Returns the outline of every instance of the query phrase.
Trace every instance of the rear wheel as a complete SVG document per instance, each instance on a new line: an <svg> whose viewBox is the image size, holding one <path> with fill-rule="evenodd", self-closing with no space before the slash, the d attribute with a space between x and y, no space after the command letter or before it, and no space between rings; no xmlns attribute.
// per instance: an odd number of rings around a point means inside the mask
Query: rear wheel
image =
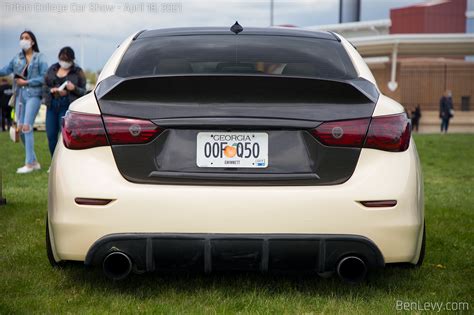
<svg viewBox="0 0 474 315"><path fill-rule="evenodd" d="M48 217L46 217L46 239L45 237L46 243L46 250L48 259L51 266L55 268L58 268L63 266L63 262L58 262L55 260L52 248L50 236L48 220Z"/></svg>
<svg viewBox="0 0 474 315"><path fill-rule="evenodd" d="M420 267L423 263L425 257L426 245L426 226L425 221L423 227L423 232L421 248L419 257L418 262L413 266L417 267Z"/></svg>

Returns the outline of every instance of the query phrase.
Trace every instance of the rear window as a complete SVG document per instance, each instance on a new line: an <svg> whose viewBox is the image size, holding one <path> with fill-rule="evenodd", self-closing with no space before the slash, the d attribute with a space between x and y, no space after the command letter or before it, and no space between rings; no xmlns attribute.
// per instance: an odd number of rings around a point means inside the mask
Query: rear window
<svg viewBox="0 0 474 315"><path fill-rule="evenodd" d="M120 77L164 75L213 74L242 74L313 77L332 79L350 79L358 77L349 57L340 43L334 40L300 37L252 35L186 35L184 36L162 36L138 39L133 42L125 54L115 74Z"/></svg>

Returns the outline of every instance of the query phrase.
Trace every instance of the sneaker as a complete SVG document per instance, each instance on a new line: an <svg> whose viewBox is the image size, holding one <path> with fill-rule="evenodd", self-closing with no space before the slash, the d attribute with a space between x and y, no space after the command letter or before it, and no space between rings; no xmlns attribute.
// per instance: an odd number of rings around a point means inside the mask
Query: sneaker
<svg viewBox="0 0 474 315"><path fill-rule="evenodd" d="M41 165L37 162L33 165L33 169L36 170L40 170L41 169Z"/></svg>
<svg viewBox="0 0 474 315"><path fill-rule="evenodd" d="M47 171L48 175L50 172L51 167L49 167Z"/></svg>
<svg viewBox="0 0 474 315"><path fill-rule="evenodd" d="M20 168L18 168L16 173L19 174L25 174L33 172L35 170L34 167L31 167L26 165Z"/></svg>

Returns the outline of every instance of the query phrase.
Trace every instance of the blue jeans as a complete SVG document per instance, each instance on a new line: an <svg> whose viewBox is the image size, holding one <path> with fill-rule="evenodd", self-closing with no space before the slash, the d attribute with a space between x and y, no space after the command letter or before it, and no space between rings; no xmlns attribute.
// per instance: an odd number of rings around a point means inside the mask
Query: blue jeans
<svg viewBox="0 0 474 315"><path fill-rule="evenodd" d="M23 131L23 129L20 130L21 134L21 139L25 146L25 164L34 164L37 160L36 155L34 149L34 140L33 129L34 121L38 113L41 104L41 100L39 96L29 96L26 90L22 88L19 88L16 103L16 108L15 112L17 124L20 126L28 126L28 131Z"/></svg>
<svg viewBox="0 0 474 315"><path fill-rule="evenodd" d="M69 100L67 96L65 96L57 99L53 98L50 105L47 110L46 121L46 130L48 141L49 149L52 157L58 140L58 135L61 130L62 126L62 119L65 115L69 107Z"/></svg>

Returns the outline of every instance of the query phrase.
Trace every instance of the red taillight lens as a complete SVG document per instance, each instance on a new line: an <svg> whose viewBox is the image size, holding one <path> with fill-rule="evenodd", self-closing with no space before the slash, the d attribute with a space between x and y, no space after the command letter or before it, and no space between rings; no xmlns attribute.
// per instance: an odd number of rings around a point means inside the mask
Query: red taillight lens
<svg viewBox="0 0 474 315"><path fill-rule="evenodd" d="M87 114L68 111L63 119L62 138L65 146L70 149L83 149L100 146L104 146L108 145L106 135L101 116L99 115Z"/></svg>
<svg viewBox="0 0 474 315"><path fill-rule="evenodd" d="M312 135L324 145L330 146L370 148L394 152L401 152L406 150L409 145L411 133L411 129L409 121L405 113L394 115L373 117L372 119L368 118L351 120L326 122L311 131Z"/></svg>
<svg viewBox="0 0 474 315"><path fill-rule="evenodd" d="M313 136L317 138L322 143L329 146L358 147L362 147L370 120L369 118L360 119L343 121L326 122L311 131Z"/></svg>
<svg viewBox="0 0 474 315"><path fill-rule="evenodd" d="M109 116L102 117L99 115L79 113L78 112L68 111L63 120L63 126L62 133L65 146L70 149L84 149L101 146L109 145L109 141L112 145L123 144L136 144L149 142L163 130L150 121L146 120Z"/></svg>
<svg viewBox="0 0 474 315"><path fill-rule="evenodd" d="M104 116L104 121L109 139L112 145L119 144L136 144L149 142L164 130L148 120L135 119L110 116Z"/></svg>
<svg viewBox="0 0 474 315"><path fill-rule="evenodd" d="M369 129L364 147L396 152L401 152L407 150L410 141L411 131L410 123L405 113L394 115L373 117Z"/></svg>

